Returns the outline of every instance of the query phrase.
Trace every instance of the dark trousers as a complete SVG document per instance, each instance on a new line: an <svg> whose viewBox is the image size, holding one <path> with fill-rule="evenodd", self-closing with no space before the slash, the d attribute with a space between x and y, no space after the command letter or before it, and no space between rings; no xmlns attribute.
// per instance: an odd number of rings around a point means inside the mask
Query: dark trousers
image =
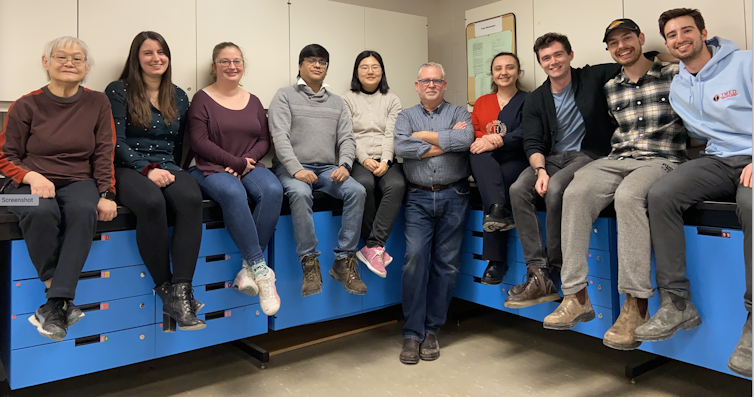
<svg viewBox="0 0 754 397"><path fill-rule="evenodd" d="M405 210L405 227L406 249L404 265L402 269L402 307L406 322L403 328L403 337L413 339L422 342L426 333L436 334L446 320L447 312L453 293L461 263L461 250L465 224L469 209L469 186L466 182L435 192L409 187Z"/></svg>
<svg viewBox="0 0 754 397"><path fill-rule="evenodd" d="M405 181L402 170L402 164L395 162L382 177L377 177L361 165L355 162L352 171L352 177L366 188L366 197L361 229L361 235L368 248L384 247L394 225L395 220L400 211L405 191Z"/></svg>
<svg viewBox="0 0 754 397"><path fill-rule="evenodd" d="M202 233L202 197L200 189L193 177L184 171L170 171L175 177L175 181L166 187L161 188L139 172L126 168L116 168L116 185L118 201L134 213L137 221L136 232L137 245L143 261L157 286L167 282L179 283L192 281L198 257ZM168 231L168 206L175 216L174 228L171 238ZM173 275L169 267L172 252Z"/></svg>
<svg viewBox="0 0 754 397"><path fill-rule="evenodd" d="M537 177L530 167L524 170L510 189L511 203L518 233L522 246L526 264L542 268L550 266L560 268L562 264L561 233L562 207L563 194L569 183L573 180L575 172L582 167L592 161L590 157L580 152L574 151L550 154L545 158L545 168L550 177L547 191L544 197L547 213L545 229L547 252L543 249L540 223L537 214L536 204L540 197L535 188Z"/></svg>
<svg viewBox="0 0 754 397"><path fill-rule="evenodd" d="M686 243L682 216L684 211L697 202L711 200L724 200L735 196L737 205L737 215L742 226L744 235L744 260L746 279L746 289L744 300L747 311L751 312L752 298L751 240L752 216L752 189L740 184L740 176L743 168L752 162L752 156L737 156L726 158L714 156L706 156L680 165L653 185L648 194L648 208L652 241L656 260L656 274L658 287L690 300L690 284L686 276Z"/></svg>
<svg viewBox="0 0 754 397"><path fill-rule="evenodd" d="M42 282L52 279L51 286L47 292L47 298L57 298L74 299L79 277L90 250L97 223L97 206L99 199L98 189L93 179L82 180L56 190L55 198L39 198L39 206L9 206L8 210L19 218L19 225L26 243L31 260L37 270ZM31 186L25 184L15 188L11 185L5 189L5 194L31 194Z"/></svg>
<svg viewBox="0 0 754 397"><path fill-rule="evenodd" d="M523 170L527 168L528 163L522 155L513 155L509 152L501 151L490 151L471 155L470 160L473 176L478 185L485 216L493 204L502 204L510 210L510 200L509 191L510 187L516 180ZM508 245L508 231L483 232L483 259L493 261L506 261Z"/></svg>

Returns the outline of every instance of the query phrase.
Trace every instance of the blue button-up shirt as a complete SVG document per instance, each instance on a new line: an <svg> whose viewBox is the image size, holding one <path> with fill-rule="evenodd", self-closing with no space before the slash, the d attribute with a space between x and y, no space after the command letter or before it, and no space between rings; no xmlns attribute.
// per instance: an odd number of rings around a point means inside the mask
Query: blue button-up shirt
<svg viewBox="0 0 754 397"><path fill-rule="evenodd" d="M470 115L466 109L444 101L433 111L428 111L420 104L401 111L397 118L394 133L394 147L396 155L404 158L403 169L406 178L409 182L424 186L429 186L439 184L449 184L470 176L469 151L470 146L474 140L474 133ZM445 153L434 157L422 158L431 148L432 144L411 136L417 131L432 131L438 133L439 146ZM462 121L467 124L465 129L451 129L455 124Z"/></svg>

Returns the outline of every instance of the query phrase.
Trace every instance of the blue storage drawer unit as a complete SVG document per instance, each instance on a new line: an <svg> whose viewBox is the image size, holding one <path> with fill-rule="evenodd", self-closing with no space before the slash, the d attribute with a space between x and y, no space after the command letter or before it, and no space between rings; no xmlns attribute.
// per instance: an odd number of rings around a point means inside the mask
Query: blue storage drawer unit
<svg viewBox="0 0 754 397"><path fill-rule="evenodd" d="M239 251L239 250L229 235L222 222L216 222L213 224L203 224L202 237L199 254L200 257L204 257L213 255L234 253Z"/></svg>
<svg viewBox="0 0 754 397"><path fill-rule="evenodd" d="M387 275L384 279L376 275L365 265L359 261L360 265L359 269L360 275L367 288L367 294L362 297L362 310L367 311L402 303L402 269L405 258L405 237L403 225L405 224L403 209L395 220L395 225L385 245L385 249L393 258L393 262L386 267Z"/></svg>
<svg viewBox="0 0 754 397"><path fill-rule="evenodd" d="M208 313L234 307L240 307L259 303L259 296L250 296L232 288L232 281L227 281L201 286L194 286L194 299L202 302L205 306L201 309L200 313ZM156 308L154 318L154 323L162 323L163 319L162 311L163 301L158 297L156 297Z"/></svg>
<svg viewBox="0 0 754 397"><path fill-rule="evenodd" d="M504 302L508 295L507 291L513 286L509 284L503 284L494 286L481 284L479 278L464 274L459 274L457 278L454 293L455 297L496 309L511 313L517 314L519 309L510 309L504 306Z"/></svg>
<svg viewBox="0 0 754 397"><path fill-rule="evenodd" d="M241 254L237 252L235 253L224 253L211 255L203 257L199 257L193 279L193 285L203 285L215 283L228 280L233 280L242 267L242 263L243 259Z"/></svg>

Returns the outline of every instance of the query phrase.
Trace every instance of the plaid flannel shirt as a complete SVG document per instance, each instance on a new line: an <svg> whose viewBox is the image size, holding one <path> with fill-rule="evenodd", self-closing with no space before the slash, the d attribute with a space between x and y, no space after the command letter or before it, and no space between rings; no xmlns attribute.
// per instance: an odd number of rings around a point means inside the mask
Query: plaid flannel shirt
<svg viewBox="0 0 754 397"><path fill-rule="evenodd" d="M608 81L604 87L611 116L617 121L618 125L611 139L612 150L608 158L613 159L629 158L640 159L653 159L664 158L674 162L682 162L686 160L687 132L681 119L671 107L669 98L671 82L679 70L679 64L662 62L656 58L650 70L635 83L628 78L623 70L614 78Z"/></svg>

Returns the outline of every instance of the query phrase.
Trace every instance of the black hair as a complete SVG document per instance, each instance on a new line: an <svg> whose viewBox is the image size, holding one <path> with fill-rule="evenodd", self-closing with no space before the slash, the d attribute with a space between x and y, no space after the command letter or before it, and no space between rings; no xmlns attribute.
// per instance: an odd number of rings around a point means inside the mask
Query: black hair
<svg viewBox="0 0 754 397"><path fill-rule="evenodd" d="M353 70L353 75L350 89L354 92L358 92L362 89L362 85L358 77L358 69L361 61L371 56L377 60L382 70L381 80L378 87L379 91L383 94L387 94L389 90L389 86L387 81L383 59L378 52L370 50L365 50L358 55L355 62Z"/></svg>
<svg viewBox="0 0 754 397"><path fill-rule="evenodd" d="M305 58L310 57L318 57L322 58L327 62L329 67L329 52L322 46L318 44L309 44L302 49L299 55L298 65L301 66L303 63ZM297 77L300 77L300 72L299 72Z"/></svg>

